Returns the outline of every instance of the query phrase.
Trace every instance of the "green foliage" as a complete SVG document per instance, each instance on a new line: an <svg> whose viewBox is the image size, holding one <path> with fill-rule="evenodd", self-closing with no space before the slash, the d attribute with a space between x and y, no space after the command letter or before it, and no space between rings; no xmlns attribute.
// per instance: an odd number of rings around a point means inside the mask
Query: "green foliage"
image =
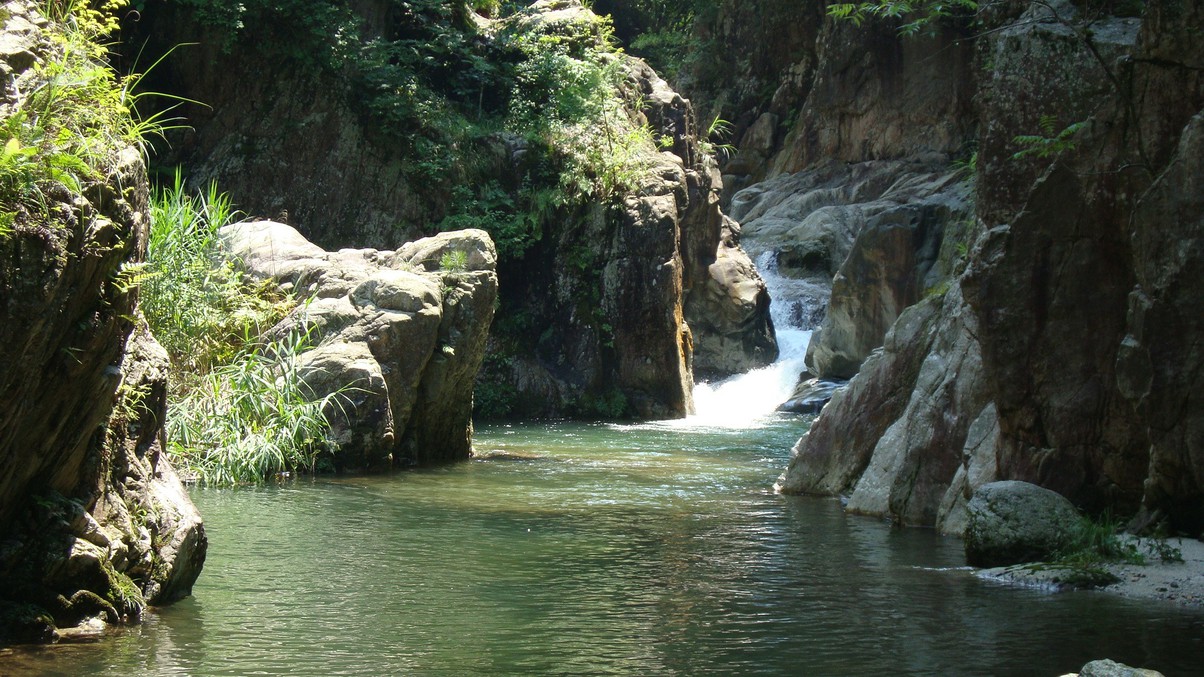
<svg viewBox="0 0 1204 677"><path fill-rule="evenodd" d="M915 35L927 29L932 29L937 21L946 17L973 13L978 7L976 0L873 0L868 2L848 3L834 3L828 5L827 14L835 19L852 21L855 25L860 26L868 19L887 19L901 21L898 31L904 35Z"/></svg>
<svg viewBox="0 0 1204 677"><path fill-rule="evenodd" d="M138 75L119 79L107 63L103 40L118 26L114 12L125 5L127 0L105 0L94 6L82 0L52 0L43 7L53 24L46 34L51 44L49 57L34 65L34 87L26 93L0 126L0 237L11 232L20 214L46 213L48 196L61 188L78 193L84 183L104 177L114 167L119 151L131 145L143 149L149 136L162 135L172 122L162 113L142 120L134 107L144 93L134 93Z"/></svg>
<svg viewBox="0 0 1204 677"><path fill-rule="evenodd" d="M467 253L464 251L445 251L440 258L440 267L441 271L451 273L460 273L466 271L467 267Z"/></svg>
<svg viewBox="0 0 1204 677"><path fill-rule="evenodd" d="M1056 131L1057 123L1056 116L1046 114L1040 117L1039 124L1042 134L1036 135L1018 135L1013 138L1013 143L1023 148L1012 155L1012 159L1020 159L1030 156L1034 156L1042 159L1058 155L1065 151L1073 150L1076 145L1073 139L1074 135L1086 125L1086 121L1080 121L1069 125L1060 131Z"/></svg>
<svg viewBox="0 0 1204 677"><path fill-rule="evenodd" d="M169 450L201 483L226 485L256 483L302 470L312 471L321 452L328 448L327 433L330 427L325 412L332 406L341 406L341 392L317 397L303 380L298 356L310 347L310 330L297 330L279 340L253 344L246 348L229 363L209 372L196 387L170 409L166 428Z"/></svg>
<svg viewBox="0 0 1204 677"><path fill-rule="evenodd" d="M1145 560L1134 542L1120 537L1121 525L1112 518L1110 514L1106 513L1097 520L1086 517L1082 518L1072 533L1069 540L1058 553L1057 561L1064 564L1089 565L1110 562L1119 562L1135 564L1144 564Z"/></svg>
<svg viewBox="0 0 1204 677"><path fill-rule="evenodd" d="M218 231L237 216L227 197L211 185L205 194L197 196L188 194L178 171L173 185L153 192L151 202L151 227L146 268L136 272L142 288L141 307L155 336L168 351L178 372L186 376L204 373L213 365L229 361L243 343L256 337L286 314L294 302L278 292L274 285L253 282L239 271L224 250Z"/></svg>
<svg viewBox="0 0 1204 677"><path fill-rule="evenodd" d="M728 121L723 119L716 115L709 124L703 139L699 144L702 151L707 154L716 156L722 162L736 153L736 147L729 142L735 127Z"/></svg>

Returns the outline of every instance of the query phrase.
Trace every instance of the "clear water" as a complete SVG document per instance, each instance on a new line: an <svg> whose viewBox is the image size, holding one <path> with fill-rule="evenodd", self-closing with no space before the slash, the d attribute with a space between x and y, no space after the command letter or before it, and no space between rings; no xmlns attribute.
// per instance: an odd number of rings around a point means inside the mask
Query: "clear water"
<svg viewBox="0 0 1204 677"><path fill-rule="evenodd" d="M621 426L559 423L488 427L478 431L478 449L499 457L432 470L378 477L325 480L276 488L193 491L211 536L209 561L192 597L98 644L57 647L0 656L0 674L123 675L495 675L518 674L739 675L970 674L1058 675L1100 656L1157 668L1169 674L1197 674L1204 661L1204 612L1127 601L1096 593L1052 594L985 583L962 568L961 542L921 530L897 530L878 520L844 515L835 500L775 496L769 489L806 420L769 417L747 428L668 425Z"/></svg>

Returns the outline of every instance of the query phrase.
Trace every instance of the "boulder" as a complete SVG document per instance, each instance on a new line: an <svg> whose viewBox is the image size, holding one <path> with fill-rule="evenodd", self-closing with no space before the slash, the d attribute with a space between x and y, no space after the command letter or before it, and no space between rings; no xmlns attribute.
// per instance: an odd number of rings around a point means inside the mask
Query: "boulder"
<svg viewBox="0 0 1204 677"><path fill-rule="evenodd" d="M254 278L274 280L307 300L270 332L275 336L309 330L313 347L300 355L304 378L317 396L339 393L327 410L337 450L333 460L337 469L373 469L465 459L471 454L473 384L483 359L497 292L496 255L490 235L480 230L450 232L408 243L393 252L352 248L329 253L309 243L293 227L268 220L230 225L220 231L227 249Z"/></svg>
<svg viewBox="0 0 1204 677"><path fill-rule="evenodd" d="M788 400L777 407L778 411L790 413L809 414L817 414L829 402L836 391L845 386L845 382L806 378L810 374L805 371L791 396Z"/></svg>
<svg viewBox="0 0 1204 677"><path fill-rule="evenodd" d="M977 567L992 567L1047 560L1053 557L1068 541L1081 519L1077 510L1066 498L1056 493L1029 483L1017 481L998 481L979 487L968 504L968 521L964 541L967 563Z"/></svg>
<svg viewBox="0 0 1204 677"><path fill-rule="evenodd" d="M1089 662L1082 667L1078 674L1073 673L1064 677L1163 677L1163 673L1151 669L1135 668L1107 659L1102 659Z"/></svg>

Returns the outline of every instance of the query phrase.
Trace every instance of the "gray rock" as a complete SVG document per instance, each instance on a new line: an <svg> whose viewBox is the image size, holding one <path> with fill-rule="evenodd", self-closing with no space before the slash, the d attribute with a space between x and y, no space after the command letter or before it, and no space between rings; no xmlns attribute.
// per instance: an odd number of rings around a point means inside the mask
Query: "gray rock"
<svg viewBox="0 0 1204 677"><path fill-rule="evenodd" d="M754 257L765 254L781 280L778 302L794 306L777 316L791 318L793 324L807 328L821 324L808 347L807 362L812 373L823 378L849 379L872 351L881 345L888 329L905 307L914 303L939 280L953 272L938 266L945 230L956 231L969 217L971 209L964 177L940 163L871 161L848 165L826 162L793 175L778 177L739 192L732 198L731 213L743 222L742 242Z"/></svg>
<svg viewBox="0 0 1204 677"><path fill-rule="evenodd" d="M327 252L313 245L287 224L262 221L229 225L221 233L227 249L254 277L273 280L311 298L271 331L279 336L300 328L311 328L314 348L301 355L304 378L318 396L339 392L327 411L337 447L333 464L339 469L378 469L398 465L466 459L471 451L473 382L483 358L497 290L496 255L490 236L480 229L451 232L405 244L393 253L361 248Z"/></svg>
<svg viewBox="0 0 1204 677"><path fill-rule="evenodd" d="M1163 677L1163 673L1151 669L1135 668L1107 659L1100 659L1085 664L1078 674L1078 677Z"/></svg>
<svg viewBox="0 0 1204 677"><path fill-rule="evenodd" d="M1014 481L1001 481L987 484L978 488L969 502L964 546L968 563L978 567L991 567L1046 560L1052 557L1067 541L1080 520L1079 513L1066 498L1054 492L1026 482Z"/></svg>
<svg viewBox="0 0 1204 677"><path fill-rule="evenodd" d="M801 378L790 398L777 407L778 411L803 414L818 414L830 400L835 392L846 385L846 382L825 380L814 378ZM804 376L810 375L804 372Z"/></svg>

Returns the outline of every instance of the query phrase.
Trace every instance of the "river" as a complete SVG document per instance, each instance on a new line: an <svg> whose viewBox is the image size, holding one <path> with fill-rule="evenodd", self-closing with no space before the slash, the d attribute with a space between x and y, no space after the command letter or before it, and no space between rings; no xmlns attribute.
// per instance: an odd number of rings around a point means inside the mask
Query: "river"
<svg viewBox="0 0 1204 677"><path fill-rule="evenodd" d="M267 488L193 489L211 538L209 557L193 596L98 644L44 648L0 659L2 674L121 675L379 675L622 674L643 675L1062 674L1098 656L1158 668L1170 675L1194 673L1204 652L1204 613L1088 592L1054 594L982 582L964 569L960 542L923 529L894 529L881 520L845 515L836 500L775 495L769 489L808 419L771 415L741 425L533 423L482 427L476 445L488 460L386 476L323 479Z"/></svg>
<svg viewBox="0 0 1204 677"><path fill-rule="evenodd" d="M811 418L771 413L792 389L811 333L788 323L782 303L774 310L783 356L772 366L720 384L696 387L697 415L686 420L643 424L525 423L479 427L474 443L481 459L446 467L371 477L322 478L263 488L193 489L190 495L204 516L210 540L209 558L192 596L97 644L40 648L0 657L0 674L103 675L866 675L1060 675L1102 656L1175 674L1196 674L1204 660L1204 612L1090 592L1055 594L980 581L964 566L961 542L926 530L893 528L882 520L846 515L836 499L776 496L770 489ZM762 270L772 285L783 283L763 261Z"/></svg>

